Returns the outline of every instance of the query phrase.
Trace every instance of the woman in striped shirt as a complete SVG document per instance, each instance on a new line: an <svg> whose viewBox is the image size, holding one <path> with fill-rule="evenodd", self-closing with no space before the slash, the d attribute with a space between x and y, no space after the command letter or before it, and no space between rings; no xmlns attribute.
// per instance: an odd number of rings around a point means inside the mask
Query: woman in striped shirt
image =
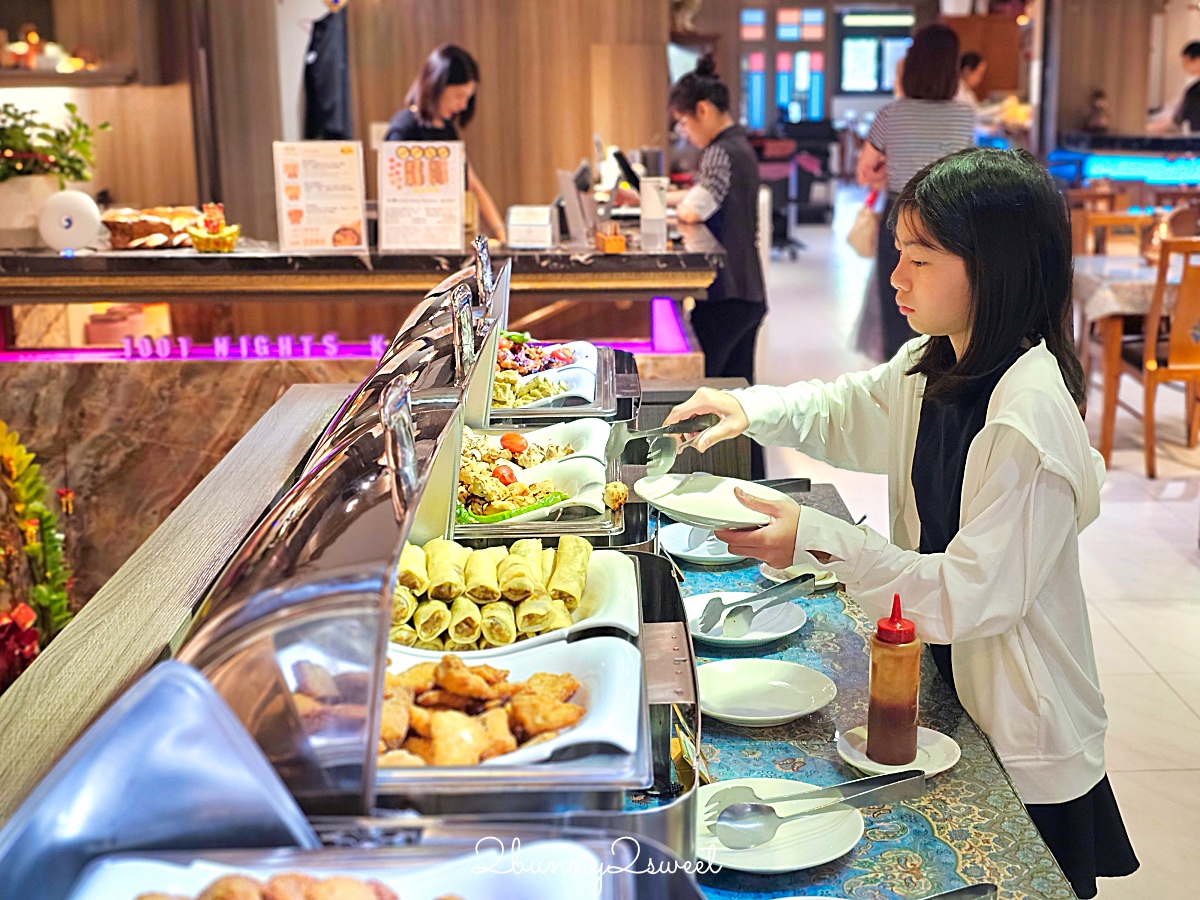
<svg viewBox="0 0 1200 900"><path fill-rule="evenodd" d="M905 60L901 84L904 96L879 109L859 159L857 174L859 183L887 192L888 200L879 228L875 274L881 306L885 358L889 359L916 334L905 319L909 312L898 307L891 277L900 259L894 233L887 225L895 199L914 175L932 162L974 145L975 110L954 100L958 87L959 39L953 30L943 25L930 25L918 31Z"/></svg>

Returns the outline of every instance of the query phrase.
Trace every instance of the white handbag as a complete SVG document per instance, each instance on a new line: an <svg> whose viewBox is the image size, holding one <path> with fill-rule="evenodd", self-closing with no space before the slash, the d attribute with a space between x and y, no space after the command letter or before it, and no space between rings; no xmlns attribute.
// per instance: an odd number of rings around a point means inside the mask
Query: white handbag
<svg viewBox="0 0 1200 900"><path fill-rule="evenodd" d="M878 195L878 191L872 191L868 196L864 204L857 213L853 224L847 235L847 241L851 248L861 257L869 259L875 257L878 238L879 222L880 215L874 209Z"/></svg>

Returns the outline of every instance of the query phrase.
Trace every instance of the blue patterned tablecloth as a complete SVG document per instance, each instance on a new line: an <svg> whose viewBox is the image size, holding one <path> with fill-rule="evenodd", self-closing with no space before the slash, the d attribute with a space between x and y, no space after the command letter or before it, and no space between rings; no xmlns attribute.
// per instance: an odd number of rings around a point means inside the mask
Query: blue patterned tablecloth
<svg viewBox="0 0 1200 900"><path fill-rule="evenodd" d="M962 759L952 770L930 779L927 792L916 801L865 810L866 834L854 850L830 864L794 873L764 877L727 870L699 878L709 898L786 897L799 894L872 900L914 900L967 884L990 881L1000 885L1002 899L1073 900L1074 893L1033 825L991 746L942 681L927 651L922 666L920 723L954 737L962 749ZM824 786L864 776L843 762L835 748L835 734L866 723L871 623L844 594L832 591L800 600L809 618L799 633L773 644L737 651L696 642L699 661L746 656L782 659L807 665L832 677L839 691L834 701L819 712L782 726L756 729L728 725L709 718L703 722L702 750L717 780L750 776L792 778ZM720 568L680 565L685 574L684 596L713 591L760 590L770 586L753 563ZM838 513L845 509L830 486L815 485L807 503Z"/></svg>

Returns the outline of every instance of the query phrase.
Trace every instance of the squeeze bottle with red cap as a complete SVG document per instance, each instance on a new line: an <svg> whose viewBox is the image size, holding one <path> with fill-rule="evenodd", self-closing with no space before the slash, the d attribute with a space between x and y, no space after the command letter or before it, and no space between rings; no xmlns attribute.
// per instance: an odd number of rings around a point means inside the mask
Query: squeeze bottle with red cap
<svg viewBox="0 0 1200 900"><path fill-rule="evenodd" d="M876 636L872 637L866 755L873 761L886 765L906 765L915 761L917 748L917 724L920 672L921 642L916 638L914 622L902 618L900 596L895 594L891 616L878 620Z"/></svg>

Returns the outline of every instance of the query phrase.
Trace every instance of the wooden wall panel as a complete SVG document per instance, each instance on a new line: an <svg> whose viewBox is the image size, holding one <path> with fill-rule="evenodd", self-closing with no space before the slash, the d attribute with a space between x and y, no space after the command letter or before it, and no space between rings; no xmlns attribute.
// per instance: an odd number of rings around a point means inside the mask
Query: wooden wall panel
<svg viewBox="0 0 1200 900"><path fill-rule="evenodd" d="M1022 57L1021 30L1012 16L988 15L942 17L941 21L955 31L959 38L962 53L977 52L988 62L983 82L977 91L981 99L986 99L992 91L1004 91L1017 92L1021 87L1023 62Z"/></svg>
<svg viewBox="0 0 1200 900"><path fill-rule="evenodd" d="M608 144L616 143L624 147L636 147L646 144L661 147L666 144L668 121L665 110L645 103L630 103L630 91L644 92L652 96L666 96L670 86L664 77L666 71L662 63L664 51L662 44L623 44L593 44L591 48L591 89L592 129Z"/></svg>
<svg viewBox="0 0 1200 900"><path fill-rule="evenodd" d="M53 0L55 40L71 50L83 44L93 48L107 67L130 71L134 70L137 62L136 43L139 28L137 0Z"/></svg>
<svg viewBox="0 0 1200 900"><path fill-rule="evenodd" d="M1146 117L1151 15L1160 4L1159 0L1064 0L1062 41L1059 51L1058 129L1060 133L1079 130L1085 121L1091 94L1096 89L1104 90L1109 97L1113 133L1138 133L1144 130Z"/></svg>
<svg viewBox="0 0 1200 900"><path fill-rule="evenodd" d="M649 122L653 110L660 144L665 130L666 48L669 31L669 0L616 0L602 5L582 0L440 0L362 0L349 5L351 64L358 136L366 137L370 122L387 120L401 107L408 88L430 51L443 42L459 43L474 55L482 69L475 119L463 134L472 163L502 208L517 202L547 202L556 194L555 167L573 169L581 157L592 157L591 45L654 44L661 49L652 86L630 80L618 87L628 105L642 110L629 116ZM374 186L374 159L368 161L368 185ZM631 143L651 143L656 135L648 133Z"/></svg>

